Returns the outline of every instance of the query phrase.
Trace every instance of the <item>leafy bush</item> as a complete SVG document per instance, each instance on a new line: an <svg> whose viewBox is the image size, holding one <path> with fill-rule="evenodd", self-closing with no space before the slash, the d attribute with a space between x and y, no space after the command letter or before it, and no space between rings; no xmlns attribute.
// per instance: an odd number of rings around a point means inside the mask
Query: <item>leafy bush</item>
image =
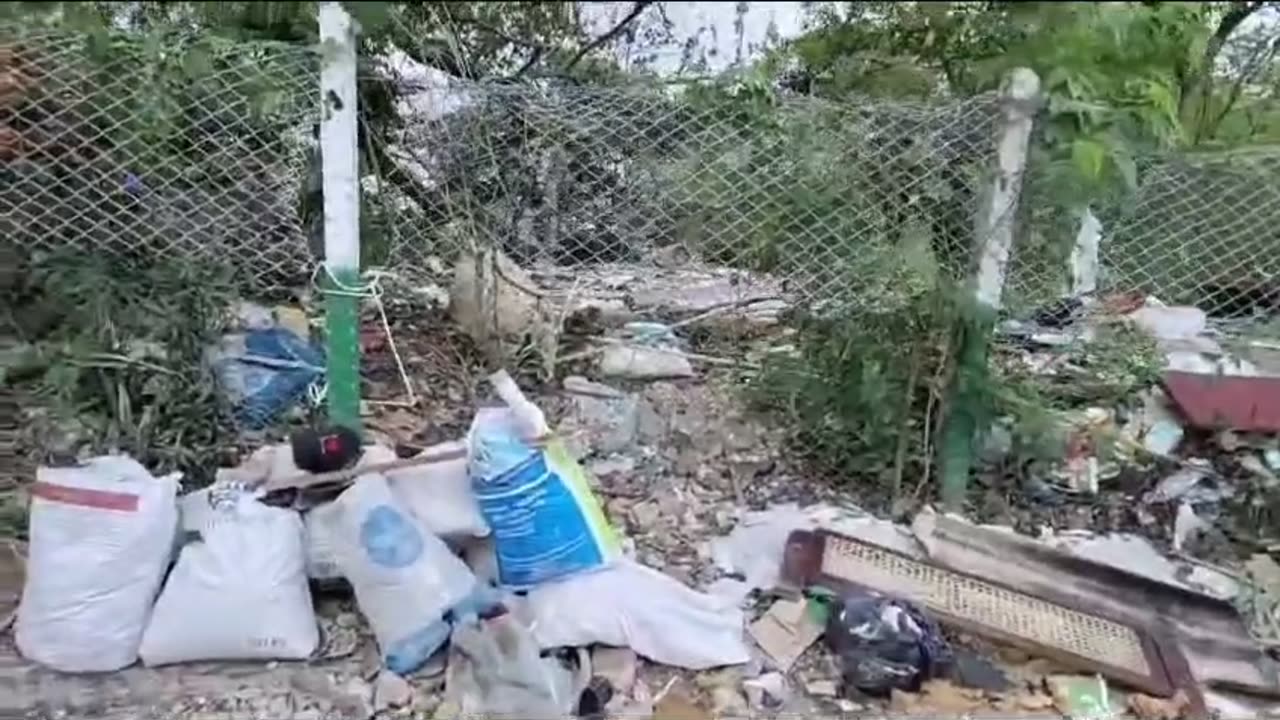
<svg viewBox="0 0 1280 720"><path fill-rule="evenodd" d="M41 448L75 452L80 445L98 452L114 449L127 452L155 470L183 470L192 481L210 481L222 452L235 446L235 435L205 363L204 351L218 338L236 294L227 268L161 260L143 266L68 253L35 257L8 324L23 343L17 347L1 382L21 389L48 412L31 424L31 431L44 433Z"/></svg>

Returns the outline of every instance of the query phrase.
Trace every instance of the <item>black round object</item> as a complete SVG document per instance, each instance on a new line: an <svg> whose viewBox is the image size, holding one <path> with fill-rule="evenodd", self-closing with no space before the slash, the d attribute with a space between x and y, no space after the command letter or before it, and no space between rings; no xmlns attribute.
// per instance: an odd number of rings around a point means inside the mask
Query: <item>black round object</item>
<svg viewBox="0 0 1280 720"><path fill-rule="evenodd" d="M351 429L339 426L334 428L321 430L308 429L291 434L290 441L294 464L301 470L314 473L330 472L348 467L358 459L361 453L360 437Z"/></svg>

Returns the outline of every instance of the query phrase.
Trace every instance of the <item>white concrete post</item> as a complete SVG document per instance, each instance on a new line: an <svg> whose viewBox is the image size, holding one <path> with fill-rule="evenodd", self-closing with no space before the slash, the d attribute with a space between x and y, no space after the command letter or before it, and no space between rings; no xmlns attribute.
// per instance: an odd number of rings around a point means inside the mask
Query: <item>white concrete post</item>
<svg viewBox="0 0 1280 720"><path fill-rule="evenodd" d="M317 11L321 44L321 114L320 136L323 180L326 277L322 278L327 298L328 404L330 421L360 431L360 393L358 320L360 301L359 282L360 276L359 197L356 30L352 19L339 2L321 2Z"/></svg>
<svg viewBox="0 0 1280 720"><path fill-rule="evenodd" d="M981 247L976 282L976 297L979 303L991 309L999 309L1014 232L1014 220L1026 171L1031 132L1033 128L1035 109L1039 99L1040 83L1038 76L1030 69L1019 68L1010 73L1002 99L1005 108L1003 129L997 148L997 173L990 196L990 201L979 224L978 242Z"/></svg>

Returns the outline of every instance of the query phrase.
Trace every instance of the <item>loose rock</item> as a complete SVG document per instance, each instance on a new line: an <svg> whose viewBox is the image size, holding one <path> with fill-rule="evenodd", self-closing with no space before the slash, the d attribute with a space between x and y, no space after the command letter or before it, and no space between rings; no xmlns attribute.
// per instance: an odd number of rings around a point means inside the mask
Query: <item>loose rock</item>
<svg viewBox="0 0 1280 720"><path fill-rule="evenodd" d="M616 696L629 696L636 681L638 660L636 654L628 648L619 648L600 646L592 654L592 670L594 675L603 677L609 681L614 690Z"/></svg>
<svg viewBox="0 0 1280 720"><path fill-rule="evenodd" d="M374 688L374 712L381 712L388 709L407 706L412 702L414 694L412 686L401 676L384 669L378 676Z"/></svg>

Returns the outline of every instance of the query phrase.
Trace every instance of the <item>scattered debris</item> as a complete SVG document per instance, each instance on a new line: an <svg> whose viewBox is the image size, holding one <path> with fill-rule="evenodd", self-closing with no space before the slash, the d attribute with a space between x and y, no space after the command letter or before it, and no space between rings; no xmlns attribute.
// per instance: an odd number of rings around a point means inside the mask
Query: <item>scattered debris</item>
<svg viewBox="0 0 1280 720"><path fill-rule="evenodd" d="M1115 695L1101 676L1089 677L1066 675L1057 675L1046 678L1056 708L1065 716L1084 718L1100 718L1116 716L1124 711L1124 699Z"/></svg>
<svg viewBox="0 0 1280 720"><path fill-rule="evenodd" d="M629 648L599 646L592 652L591 659L593 674L607 680L614 693L621 697L629 696L637 679L638 670L636 653Z"/></svg>
<svg viewBox="0 0 1280 720"><path fill-rule="evenodd" d="M1128 696L1128 709L1140 720L1179 720L1187 716L1191 703L1185 692L1180 689L1172 698L1166 699L1153 697L1137 693Z"/></svg>
<svg viewBox="0 0 1280 720"><path fill-rule="evenodd" d="M838 695L839 687L835 680L815 680L810 682L805 685L806 690L811 696L826 698L834 698Z"/></svg>
<svg viewBox="0 0 1280 720"><path fill-rule="evenodd" d="M807 602L803 600L779 600L759 619L750 626L749 631L752 638L779 671L787 672L807 649L823 635L823 624L810 615Z"/></svg>
<svg viewBox="0 0 1280 720"><path fill-rule="evenodd" d="M1099 677L1060 676L1056 665L1025 672L966 634L944 640L933 619L957 629L958 612L921 578L967 578L966 596L985 598L995 590L1094 622L1045 590L1075 575L1052 563L1028 570L1027 555L1011 552L973 561L995 543L957 547L945 520L915 531L816 502L834 494L796 480L773 431L719 398L714 373L693 371L716 362L685 344L709 331L748 334L769 327L786 304L772 288L743 286L719 276L664 288L647 281L627 294L616 277L560 277L525 271L500 255L458 264L451 310L476 341L513 340L544 326L548 299L564 325L590 327L581 337L600 344L599 376L645 381L611 387L579 375L563 380L564 393L536 399L499 391L506 407L478 409L469 436L459 439L478 395L473 388L431 401L431 418L407 408L375 417L413 439L412 448L391 450L393 433L327 474L279 445L219 474L219 486L252 488L305 527L305 570L310 579L349 580L356 594L338 613L320 607L331 593L315 585L320 644L313 657L336 669L324 703L294 710L294 717L321 717L340 705L354 717L412 713L439 717L528 716L530 712L598 718L637 715L680 720L751 714L888 709L938 715L1061 710L1080 717L1125 709L1125 698ZM1155 390L1134 403L1090 398L1069 433L1062 480L1077 496L1051 491L1099 517L1118 494L1184 551L1214 532L1232 502L1257 497L1242 475L1264 480L1280 468L1274 437L1241 430L1208 438ZM1083 298L1043 312L1027 341L1057 345L1027 354L1064 354L1107 333L1106 321L1124 314L1158 338L1171 366L1208 338L1193 308L1162 308ZM837 578L813 575L823 556L808 556L807 572L788 571L790 534L820 528L863 540L859 577L875 586L893 566L918 572L917 583L890 583L881 595L860 595L838 581L828 597L817 586ZM1224 637L1251 688L1251 659L1211 608L1156 592L1160 609L1187 602L1173 626ZM1159 581L1239 601L1242 591L1225 573L1162 558L1172 568ZM310 331L305 312L283 305L268 313L247 311L241 334L273 330L306 339ZM1127 705L1139 718L1178 717L1196 704L1183 693L1171 700L1131 695ZM526 495L502 495L521 487L525 463L558 486L530 520ZM1057 651L1040 636L987 633L988 624L964 632L1047 656ZM420 564L429 565L449 589L414 587L394 598L387 590ZM992 462L1017 460L1023 431L1009 419ZM1110 606L1133 604L1126 584L1104 573L1084 593L1113 582ZM1260 554L1249 567L1260 599L1276 566ZM549 533L517 531L563 523L571 516L574 537L548 545ZM1131 441L1136 457L1114 453L1110 433ZM1042 367L1060 377L1077 370L1058 358ZM1252 612L1278 617L1275 607L1255 598ZM352 500L377 484L377 499ZM277 713L278 698L254 708ZM754 639L764 657L746 647L744 634ZM787 598L760 609L773 591ZM696 671L695 691L678 689ZM452 424L437 426L436 407Z"/></svg>
<svg viewBox="0 0 1280 720"><path fill-rule="evenodd" d="M660 700L655 703L653 714L653 720L714 720L714 716L703 708L678 691L667 692Z"/></svg>
<svg viewBox="0 0 1280 720"><path fill-rule="evenodd" d="M952 677L957 684L964 687L985 690L989 692L1006 692L1012 685L1007 675L1002 669L989 659L973 651L963 647L952 647Z"/></svg>
<svg viewBox="0 0 1280 720"><path fill-rule="evenodd" d="M411 704L414 696L413 689L409 682L399 675L385 669L380 671L374 685L373 694L373 706L375 712L382 712L386 710L405 707Z"/></svg>
<svg viewBox="0 0 1280 720"><path fill-rule="evenodd" d="M564 390L571 397L568 416L561 425L561 430L571 435L570 446L575 456L580 458L590 453L604 457L631 449L641 433L642 415L650 431L654 411L642 398L624 393L606 385L592 382L580 376L571 376L563 381Z"/></svg>
<svg viewBox="0 0 1280 720"><path fill-rule="evenodd" d="M1206 461L1193 459L1177 471L1162 480L1142 498L1145 504L1169 503L1177 501L1193 503L1214 503L1231 496L1230 487L1220 487L1211 477L1212 468Z"/></svg>
<svg viewBox="0 0 1280 720"><path fill-rule="evenodd" d="M946 680L930 680L921 685L918 693L910 692L895 688L892 689L890 707L893 712L913 715L966 716L975 712L992 709L994 703L983 691L958 687Z"/></svg>
<svg viewBox="0 0 1280 720"><path fill-rule="evenodd" d="M625 378L635 380L653 380L691 377L695 374L692 366L684 354L675 349L622 346L610 346L602 353L600 361L600 371L604 376Z"/></svg>
<svg viewBox="0 0 1280 720"><path fill-rule="evenodd" d="M1140 440L1147 451L1157 455L1167 456L1171 455L1183 438L1185 433L1181 423L1169 407L1167 398L1158 390L1144 394L1142 410L1139 421L1141 425L1137 432L1131 433L1135 438Z"/></svg>
<svg viewBox="0 0 1280 720"><path fill-rule="evenodd" d="M455 322L482 348L493 339L514 339L527 332L540 321L538 301L542 294L536 282L511 259L499 251L487 251L483 253L465 255L458 260L453 272L453 282L450 292L450 311Z"/></svg>
<svg viewBox="0 0 1280 720"><path fill-rule="evenodd" d="M791 692L786 676L780 672L771 672L743 681L743 687L749 703L752 708L767 710L776 710L785 704Z"/></svg>
<svg viewBox="0 0 1280 720"><path fill-rule="evenodd" d="M1190 502L1184 501L1179 503L1174 522L1171 545L1174 551L1181 551L1198 535L1212 526L1197 514Z"/></svg>

